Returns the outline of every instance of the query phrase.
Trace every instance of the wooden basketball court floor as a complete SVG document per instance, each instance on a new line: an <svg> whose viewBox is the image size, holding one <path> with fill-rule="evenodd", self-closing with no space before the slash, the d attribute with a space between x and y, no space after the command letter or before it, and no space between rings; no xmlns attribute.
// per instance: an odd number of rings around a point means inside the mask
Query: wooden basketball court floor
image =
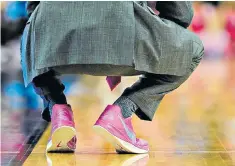
<svg viewBox="0 0 235 166"><path fill-rule="evenodd" d="M128 154L124 154L120 155L116 154L112 146L93 132L92 126L107 104L111 104L125 88L135 81L138 77L133 77L123 78L121 85L115 90L111 92L105 82L105 77L100 77L82 76L81 81L74 86L74 95L69 96L69 102L73 108L75 117L78 140L76 153L72 154L45 153L45 149L50 133L50 125L46 130L27 159L26 159L23 166L39 166L43 165L64 166L72 166L74 165L81 166L155 166L159 165L166 166L235 166L235 63L228 61L204 61L188 80L179 88L164 98L152 122L141 121L135 116L133 120L133 125L138 136L148 140L150 146L150 150L149 154L140 155Z"/></svg>

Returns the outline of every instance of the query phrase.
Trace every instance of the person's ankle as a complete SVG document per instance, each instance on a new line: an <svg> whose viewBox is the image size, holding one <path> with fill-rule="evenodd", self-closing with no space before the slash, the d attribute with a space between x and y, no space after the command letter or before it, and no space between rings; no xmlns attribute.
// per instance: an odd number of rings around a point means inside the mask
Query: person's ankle
<svg viewBox="0 0 235 166"><path fill-rule="evenodd" d="M138 108L138 106L128 98L123 96L120 97L115 101L113 105L119 106L121 110L122 114L123 117L126 118L131 117L135 112Z"/></svg>

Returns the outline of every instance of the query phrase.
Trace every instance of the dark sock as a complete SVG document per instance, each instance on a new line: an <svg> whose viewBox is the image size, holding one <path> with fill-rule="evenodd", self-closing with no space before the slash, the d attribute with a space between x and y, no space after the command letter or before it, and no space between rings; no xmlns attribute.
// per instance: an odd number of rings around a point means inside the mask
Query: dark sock
<svg viewBox="0 0 235 166"><path fill-rule="evenodd" d="M52 107L56 104L67 104L67 101L65 96L62 92L62 94L54 94L52 95L48 94L47 96L49 100L49 110L51 116L52 113Z"/></svg>
<svg viewBox="0 0 235 166"><path fill-rule="evenodd" d="M51 116L52 112L52 107L56 104L67 104L66 95L65 97L64 93L59 90L60 91L58 91L53 88L51 88L52 90L51 92L49 87L49 89L47 87L47 89L49 93L48 93L45 95L47 99L49 102L49 111Z"/></svg>
<svg viewBox="0 0 235 166"><path fill-rule="evenodd" d="M114 105L118 105L121 109L123 117L126 118L130 117L138 108L138 106L132 101L128 98L123 96L119 97L114 103Z"/></svg>
<svg viewBox="0 0 235 166"><path fill-rule="evenodd" d="M63 92L65 88L65 87L56 76L54 72L52 71L45 73L33 79L34 86L37 87L34 89L37 89L36 92L38 94L44 98L48 101L48 108L51 116L52 111L52 108L54 104L67 104L66 96L65 96Z"/></svg>

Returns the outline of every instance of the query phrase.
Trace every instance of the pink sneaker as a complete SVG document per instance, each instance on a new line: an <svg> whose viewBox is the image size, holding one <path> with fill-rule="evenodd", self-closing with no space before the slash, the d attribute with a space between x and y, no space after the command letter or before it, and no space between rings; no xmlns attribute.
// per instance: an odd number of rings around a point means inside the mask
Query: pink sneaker
<svg viewBox="0 0 235 166"><path fill-rule="evenodd" d="M74 152L76 148L76 133L74 121L73 117L73 113L70 106L66 104L55 104L52 109L51 124L52 127L51 132L51 136L47 145L46 151L49 152Z"/></svg>
<svg viewBox="0 0 235 166"><path fill-rule="evenodd" d="M120 107L115 105L108 105L104 111L100 116L93 127L96 132L104 137L112 143L115 147L117 152L120 153L146 153L150 150L149 149L147 141L140 139L136 138L131 122L131 117L127 118L124 119L122 115Z"/></svg>

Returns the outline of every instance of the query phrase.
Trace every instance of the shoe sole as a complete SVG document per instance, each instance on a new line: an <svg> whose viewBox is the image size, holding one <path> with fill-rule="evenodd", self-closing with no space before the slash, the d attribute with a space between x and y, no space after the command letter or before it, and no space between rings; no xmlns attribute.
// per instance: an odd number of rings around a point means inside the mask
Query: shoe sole
<svg viewBox="0 0 235 166"><path fill-rule="evenodd" d="M74 152L75 150L68 147L68 143L75 135L76 137L76 130L72 127L66 126L64 126L59 128L54 131L51 137L51 140L48 142L46 150L48 152Z"/></svg>
<svg viewBox="0 0 235 166"><path fill-rule="evenodd" d="M141 149L121 139L117 137L112 134L107 130L101 126L97 125L94 125L93 128L96 133L101 136L105 139L109 141L115 148L118 153L132 153L139 154L148 153L148 151L147 150Z"/></svg>

